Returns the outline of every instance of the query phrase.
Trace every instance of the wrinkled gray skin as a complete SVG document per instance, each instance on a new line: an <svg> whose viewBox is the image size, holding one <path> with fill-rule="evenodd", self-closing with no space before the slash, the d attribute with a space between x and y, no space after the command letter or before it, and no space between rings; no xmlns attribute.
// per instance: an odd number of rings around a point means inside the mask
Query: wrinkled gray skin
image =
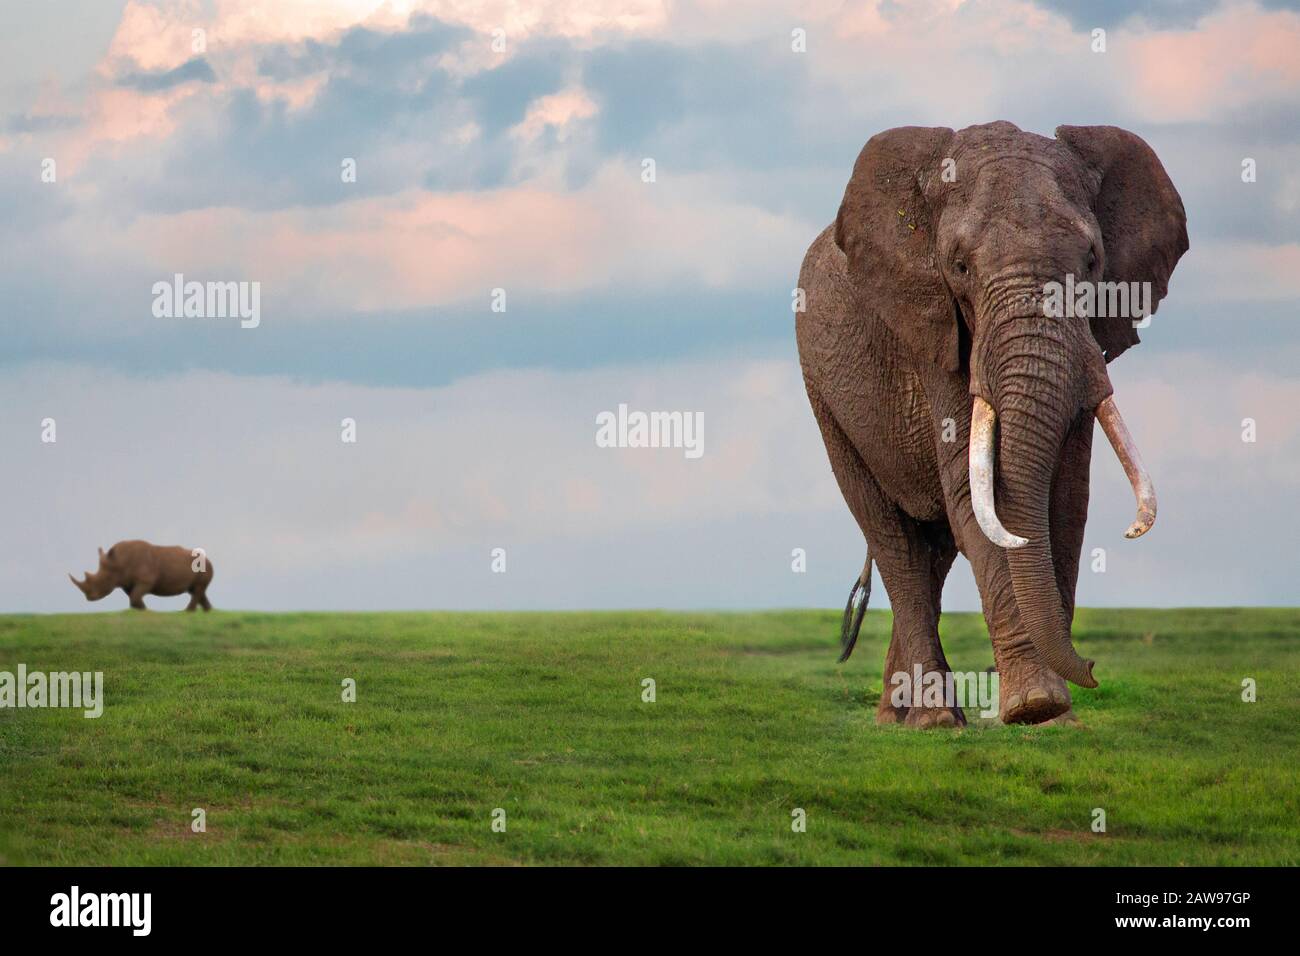
<svg viewBox="0 0 1300 956"><path fill-rule="evenodd" d="M193 565L196 560L190 549L174 546L156 546L140 539L116 543L107 552L99 548L99 568L95 573L87 572L82 582L68 575L89 601L98 601L120 587L128 594L131 608L145 610L144 595L173 596L187 593L191 595L186 611L202 607L205 612L212 609L205 592L213 577L213 565L205 558L203 571L193 571Z"/></svg>
<svg viewBox="0 0 1300 956"><path fill-rule="evenodd" d="M835 224L813 241L799 274L807 309L797 316L797 340L807 392L843 495L869 545L895 612L877 721L921 727L964 724L961 708L893 707L888 676L920 664L924 673L950 671L937 631L942 584L959 550L970 560L976 579L1001 681L1000 718L1006 723L1071 719L1066 678L1093 687L1091 665L1074 652L1070 632L1088 499L1094 408L1113 392L1105 365L1139 340L1130 318L1050 319L1043 317L1043 285L1072 273L1076 279L1151 282L1153 307L1165 294L1170 273L1188 246L1182 202L1154 152L1132 133L1111 127L1060 127L1052 140L1000 122L954 131L944 128L897 128L871 138L857 160ZM997 415L995 494L998 514L1008 530L1031 540L1027 547L1007 551L989 541L973 516L967 470L973 395L990 402ZM956 182L944 182L944 159L955 160ZM1107 467L1119 468L1108 447L1103 449Z"/></svg>

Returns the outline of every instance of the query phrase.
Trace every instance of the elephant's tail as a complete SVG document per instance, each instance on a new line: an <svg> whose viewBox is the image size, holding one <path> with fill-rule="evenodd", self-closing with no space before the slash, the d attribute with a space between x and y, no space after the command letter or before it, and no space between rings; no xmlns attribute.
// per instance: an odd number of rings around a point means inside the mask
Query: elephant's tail
<svg viewBox="0 0 1300 956"><path fill-rule="evenodd" d="M842 663L847 660L853 651L870 597L873 558L869 543L863 570L851 590L843 615L841 633L841 654L838 662ZM854 605L860 590L861 600Z"/></svg>

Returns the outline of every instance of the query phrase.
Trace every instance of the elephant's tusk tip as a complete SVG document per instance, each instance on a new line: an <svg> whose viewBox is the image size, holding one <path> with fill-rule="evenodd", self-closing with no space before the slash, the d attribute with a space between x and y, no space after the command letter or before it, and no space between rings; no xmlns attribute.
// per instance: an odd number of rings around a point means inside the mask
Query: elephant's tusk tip
<svg viewBox="0 0 1300 956"><path fill-rule="evenodd" d="M1150 530L1154 523L1155 519L1155 514L1144 511L1142 511L1126 531L1124 536L1128 539L1135 539L1142 536Z"/></svg>
<svg viewBox="0 0 1300 956"><path fill-rule="evenodd" d="M990 522L991 526L986 528L981 521L981 529L989 540L998 547L1009 550L1014 550L1022 548L1029 544L1029 539L1017 535L1005 529L998 523Z"/></svg>
<svg viewBox="0 0 1300 956"><path fill-rule="evenodd" d="M990 535L986 530L986 534L993 543L999 547L1010 550L1020 549L1028 544L1029 540L1001 528L989 529L994 532Z"/></svg>

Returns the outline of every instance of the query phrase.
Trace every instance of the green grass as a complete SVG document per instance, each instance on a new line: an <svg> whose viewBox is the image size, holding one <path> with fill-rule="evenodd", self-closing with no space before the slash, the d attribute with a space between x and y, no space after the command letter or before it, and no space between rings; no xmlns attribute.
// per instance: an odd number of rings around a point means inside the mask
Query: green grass
<svg viewBox="0 0 1300 956"><path fill-rule="evenodd" d="M960 733L874 726L889 614L871 611L852 661L836 666L839 613L322 614L164 613L0 617L0 670L103 670L106 710L97 721L70 710L0 709L0 861L16 864L1265 864L1299 864L1300 609L1212 610L1081 610L1074 630L1081 652L1096 659L1100 690L1073 690L1083 729L971 726ZM981 670L993 660L981 618L953 613L942 628L950 662L959 670ZM342 703L340 683L349 676L357 681L357 703ZM1258 703L1240 700L1244 677L1258 681ZM207 833L189 830L194 807L207 811ZM807 810L807 832L791 832L792 809ZM644 677L657 681L657 702L640 700ZM1096 806L1107 812L1107 833L1090 829ZM507 832L491 830L493 808L506 810Z"/></svg>

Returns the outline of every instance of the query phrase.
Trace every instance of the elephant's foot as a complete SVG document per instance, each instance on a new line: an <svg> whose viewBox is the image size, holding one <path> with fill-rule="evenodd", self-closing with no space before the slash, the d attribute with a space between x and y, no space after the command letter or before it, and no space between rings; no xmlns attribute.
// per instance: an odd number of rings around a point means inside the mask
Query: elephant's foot
<svg viewBox="0 0 1300 956"><path fill-rule="evenodd" d="M964 714L960 708L925 708L899 709L887 706L877 709L875 720L878 725L901 723L905 726L917 729L959 728L966 725Z"/></svg>
<svg viewBox="0 0 1300 956"><path fill-rule="evenodd" d="M1021 657L1001 661L998 668L999 680L999 717L1004 724L1037 724L1046 722L1070 712L1071 704L1069 692L1065 680L1037 660Z"/></svg>
<svg viewBox="0 0 1300 956"><path fill-rule="evenodd" d="M962 709L958 707L942 708L933 708L919 707L910 709L903 725L917 729L957 728L966 726L966 720Z"/></svg>
<svg viewBox="0 0 1300 956"><path fill-rule="evenodd" d="M907 708L896 708L892 706L886 701L882 700L876 711L875 720L875 724L880 725L901 723L905 720L907 713Z"/></svg>
<svg viewBox="0 0 1300 956"><path fill-rule="evenodd" d="M967 722L962 708L946 698L946 689L952 686L945 673L937 671L926 671L918 688L910 670L908 680L891 682L886 674L886 684L875 718L877 724L900 724L915 729L956 728L965 727ZM927 695L926 686L935 687L941 699L933 699L934 689Z"/></svg>

